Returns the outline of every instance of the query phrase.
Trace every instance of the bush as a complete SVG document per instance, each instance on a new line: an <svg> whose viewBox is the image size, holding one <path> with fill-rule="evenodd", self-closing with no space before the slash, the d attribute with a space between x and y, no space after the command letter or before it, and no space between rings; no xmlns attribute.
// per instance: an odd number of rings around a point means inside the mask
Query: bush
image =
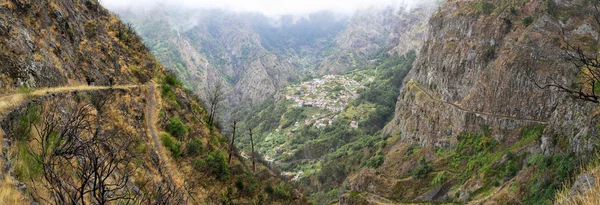
<svg viewBox="0 0 600 205"><path fill-rule="evenodd" d="M185 124L177 117L175 117L170 120L166 128L169 133L170 134L175 137L179 139L180 139L184 138L187 133L187 128Z"/></svg>
<svg viewBox="0 0 600 205"><path fill-rule="evenodd" d="M366 166L372 168L378 168L384 163L385 159L385 157L381 155L376 155L376 156L372 158L367 161Z"/></svg>
<svg viewBox="0 0 600 205"><path fill-rule="evenodd" d="M175 77L169 74L168 73L165 77L165 82L169 85L177 87L180 87L182 83Z"/></svg>
<svg viewBox="0 0 600 205"><path fill-rule="evenodd" d="M225 157L218 151L214 151L209 154L206 159L206 165L209 172L214 175L221 181L225 181L229 180L230 176L230 172Z"/></svg>
<svg viewBox="0 0 600 205"><path fill-rule="evenodd" d="M243 182L242 181L238 179L235 184L236 188L239 190L244 190L244 186L245 187Z"/></svg>
<svg viewBox="0 0 600 205"><path fill-rule="evenodd" d="M274 189L271 185L267 185L265 188L265 192L267 192L269 194L273 194L274 193Z"/></svg>
<svg viewBox="0 0 600 205"><path fill-rule="evenodd" d="M526 17L524 20L523 18L523 23L526 27L530 25L532 22L533 24L533 18L530 16Z"/></svg>
<svg viewBox="0 0 600 205"><path fill-rule="evenodd" d="M204 153L204 146L202 141L199 139L194 139L187 144L186 150L186 154L189 156L198 156Z"/></svg>
<svg viewBox="0 0 600 205"><path fill-rule="evenodd" d="M164 133L161 135L161 139L163 144L171 153L172 157L176 159L181 157L182 151L181 152L182 143L178 141L172 139L168 134Z"/></svg>
<svg viewBox="0 0 600 205"><path fill-rule="evenodd" d="M438 185L443 183L447 180L446 171L441 171L443 172L438 173L431 182L431 185Z"/></svg>
<svg viewBox="0 0 600 205"><path fill-rule="evenodd" d="M422 179L426 178L428 174L432 171L432 168L429 163L426 162L426 161L422 156L419 161L419 166L414 170L412 176L418 179Z"/></svg>

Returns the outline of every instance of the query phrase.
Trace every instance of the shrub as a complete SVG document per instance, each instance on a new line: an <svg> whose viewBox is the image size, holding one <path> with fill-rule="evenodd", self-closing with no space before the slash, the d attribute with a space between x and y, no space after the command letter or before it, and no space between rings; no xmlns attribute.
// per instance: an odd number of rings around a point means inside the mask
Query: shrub
<svg viewBox="0 0 600 205"><path fill-rule="evenodd" d="M239 190L244 190L244 186L245 187L243 182L239 179L238 179L235 184L236 188Z"/></svg>
<svg viewBox="0 0 600 205"><path fill-rule="evenodd" d="M179 139L182 139L187 133L187 128L183 122L177 117L173 118L172 118L167 125L167 131L173 136Z"/></svg>
<svg viewBox="0 0 600 205"><path fill-rule="evenodd" d="M418 179L422 179L426 178L428 174L432 171L432 168L429 163L427 163L425 159L422 156L419 161L419 165L413 172L412 176Z"/></svg>
<svg viewBox="0 0 600 205"><path fill-rule="evenodd" d="M170 151L172 156L177 159L178 158L180 158L182 153L181 151L182 143L178 141L172 139L168 134L164 133L161 135L161 139L164 146Z"/></svg>
<svg viewBox="0 0 600 205"><path fill-rule="evenodd" d="M196 156L201 155L204 151L204 147L203 142L199 139L194 139L187 144L186 150L186 154L189 156Z"/></svg>
<svg viewBox="0 0 600 205"><path fill-rule="evenodd" d="M376 155L376 156L372 158L367 161L366 166L372 168L378 168L384 163L385 159L385 157L381 155Z"/></svg>
<svg viewBox="0 0 600 205"><path fill-rule="evenodd" d="M206 159L206 164L207 168L211 174L215 175L220 181L225 181L229 180L230 176L230 174L226 159L225 158L219 151L214 151L209 154Z"/></svg>
<svg viewBox="0 0 600 205"><path fill-rule="evenodd" d="M267 185L265 188L265 192L267 192L269 194L273 194L274 193L274 189L271 185Z"/></svg>
<svg viewBox="0 0 600 205"><path fill-rule="evenodd" d="M530 25L532 22L533 24L533 18L530 16L526 17L524 20L523 18L523 23L526 27Z"/></svg>
<svg viewBox="0 0 600 205"><path fill-rule="evenodd" d="M169 74L168 73L165 77L165 82L169 85L177 87L180 87L182 83L175 77Z"/></svg>
<svg viewBox="0 0 600 205"><path fill-rule="evenodd" d="M443 183L447 180L446 171L441 171L443 172L438 173L431 182L431 185L438 185Z"/></svg>

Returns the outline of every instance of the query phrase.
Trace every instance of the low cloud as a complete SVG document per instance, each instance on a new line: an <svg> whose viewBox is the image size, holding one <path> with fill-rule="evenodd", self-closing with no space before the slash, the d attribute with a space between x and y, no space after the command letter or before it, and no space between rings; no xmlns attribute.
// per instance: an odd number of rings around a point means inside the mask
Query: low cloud
<svg viewBox="0 0 600 205"><path fill-rule="evenodd" d="M323 11L329 11L337 13L348 14L352 13L357 10L372 7L379 7L390 6L403 7L409 9L423 3L429 3L436 0L255 0L251 1L245 0L156 0L101 0L102 4L109 9L130 8L135 10L147 8L151 8L158 5L177 6L189 8L221 9L244 12L258 12L268 16L291 15L303 15L314 12Z"/></svg>

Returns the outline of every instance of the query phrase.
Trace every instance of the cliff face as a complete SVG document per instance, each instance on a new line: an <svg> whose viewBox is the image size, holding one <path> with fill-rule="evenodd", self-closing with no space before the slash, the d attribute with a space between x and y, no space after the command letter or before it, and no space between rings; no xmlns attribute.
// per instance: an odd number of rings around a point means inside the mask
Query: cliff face
<svg viewBox="0 0 600 205"><path fill-rule="evenodd" d="M333 52L324 56L322 61L319 62L316 68L316 72L321 75L328 74L338 74L343 73L355 68L365 65L365 61L370 60L373 54L383 51L392 54L396 53L402 55L410 50L415 50L420 48L422 44L426 39L427 29L426 25L429 18L435 10L435 6L430 4L426 4L419 7L408 10L404 8L393 8L377 9L373 8L357 11L347 28L341 31L334 39L333 47L335 48Z"/></svg>
<svg viewBox="0 0 600 205"><path fill-rule="evenodd" d="M575 99L555 89L540 89L536 84L543 86L556 82L567 87L573 87L582 82L582 70L568 60L569 45L579 47L592 56L597 56L600 26L593 19L597 12L589 1L469 1L455 0L446 2L429 21L427 41L423 45L412 69L405 80L398 99L394 119L384 128L384 133L392 136L384 149L385 162L374 171L361 171L350 174L346 181L350 188L340 199L344 204L381 203L380 198L402 201L451 202L479 204L553 204L556 191L577 174L574 164L587 162L589 153L597 151L598 127L597 104Z"/></svg>
<svg viewBox="0 0 600 205"><path fill-rule="evenodd" d="M597 49L588 45L597 43L598 29L588 14L593 11L588 7L576 7L584 2L560 2L526 1L515 4L497 1L489 3L490 8L482 8L482 2L450 1L430 19L428 39L421 50L414 68L405 79L405 83L397 103L396 116L386 128L387 133L401 133L403 142L425 146L435 145L440 146L453 145L456 141L456 136L462 132L479 132L482 125L491 127L495 138L499 139L514 135L516 129L529 125L547 125L546 133L561 133L567 136L574 136L574 143L571 148L576 151L582 149L578 138L595 133L593 115L589 115L595 106L574 100L559 92L540 89L534 83L545 85L551 83L550 79L555 79L563 85L571 85L577 78L579 70L566 60L565 45L565 39L575 46ZM529 17L531 22L524 20Z"/></svg>
<svg viewBox="0 0 600 205"><path fill-rule="evenodd" d="M21 86L36 87L43 87L85 83L87 78L91 78L98 84L107 85L111 77L115 83L127 83L144 82L153 76L158 69L158 63L152 58L144 45L130 33L125 25L98 4L91 1L84 1L75 5L70 1L46 1L38 3L27 1L3 1L0 10L0 59L3 63L0 67L0 94Z"/></svg>

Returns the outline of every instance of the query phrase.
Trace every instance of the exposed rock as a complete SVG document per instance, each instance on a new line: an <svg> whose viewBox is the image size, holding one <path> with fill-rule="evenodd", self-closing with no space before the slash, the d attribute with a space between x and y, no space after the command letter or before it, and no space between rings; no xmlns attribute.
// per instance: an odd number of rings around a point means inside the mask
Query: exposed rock
<svg viewBox="0 0 600 205"><path fill-rule="evenodd" d="M578 176L575 182L571 188L568 195L565 201L569 201L570 198L583 194L589 190L595 187L597 179L595 175L589 174L583 174Z"/></svg>
<svg viewBox="0 0 600 205"><path fill-rule="evenodd" d="M453 145L456 141L456 136L464 132L480 132L482 124L488 126L496 139L518 136L520 127L539 125L547 127L545 133L560 133L567 136L575 136L572 140L570 150L577 152L589 150L591 143L588 136L593 133L594 122L589 114L595 106L571 99L561 92L540 89L533 83L546 84L552 78L565 85L571 85L579 70L565 60L565 53L561 48L562 30L574 39L595 33L599 29L592 26L590 19L572 17L572 22L566 26L545 12L536 13L536 17L530 27L514 23L524 17L516 16L502 11L499 18L462 10L474 3L469 1L449 1L430 21L428 38L421 50L413 69L406 78L397 103L395 117L385 129L385 133L392 134L400 132L404 143L428 146ZM532 1L523 7L522 16L533 15L534 10L530 9L541 5L536 1ZM552 153L551 146L546 140L542 150L546 153Z"/></svg>

